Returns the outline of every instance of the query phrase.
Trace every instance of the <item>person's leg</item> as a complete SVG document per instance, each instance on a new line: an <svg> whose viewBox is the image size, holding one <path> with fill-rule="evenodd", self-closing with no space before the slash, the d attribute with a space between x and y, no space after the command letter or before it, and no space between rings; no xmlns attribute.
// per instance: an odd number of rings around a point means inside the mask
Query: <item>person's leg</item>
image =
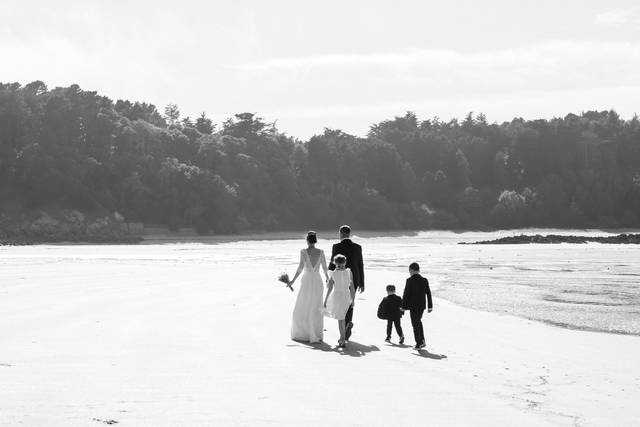
<svg viewBox="0 0 640 427"><path fill-rule="evenodd" d="M391 337L393 320L388 319L387 321L386 338L388 341Z"/></svg>
<svg viewBox="0 0 640 427"><path fill-rule="evenodd" d="M418 311L414 310L410 310L410 317L414 335L414 338L417 346L421 344L421 339L418 327L420 320L418 316Z"/></svg>
<svg viewBox="0 0 640 427"><path fill-rule="evenodd" d="M420 310L417 314L417 322L419 335L421 344L425 344L425 340L423 327L422 318L424 311L425 310Z"/></svg>
<svg viewBox="0 0 640 427"><path fill-rule="evenodd" d="M353 316L353 305L350 305L345 316L345 339L348 341L351 335L353 324L352 320Z"/></svg>
<svg viewBox="0 0 640 427"><path fill-rule="evenodd" d="M338 324L340 336L340 340L339 340L341 343L345 341L345 320L338 320Z"/></svg>
<svg viewBox="0 0 640 427"><path fill-rule="evenodd" d="M395 329L399 337L404 337L401 325L401 319L399 318L393 321L395 328ZM390 331L389 334L387 335L390 335Z"/></svg>

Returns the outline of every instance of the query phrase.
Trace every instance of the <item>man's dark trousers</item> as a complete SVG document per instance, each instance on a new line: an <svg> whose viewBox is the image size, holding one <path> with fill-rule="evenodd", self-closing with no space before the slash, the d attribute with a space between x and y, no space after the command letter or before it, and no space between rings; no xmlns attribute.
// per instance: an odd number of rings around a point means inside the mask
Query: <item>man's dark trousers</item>
<svg viewBox="0 0 640 427"><path fill-rule="evenodd" d="M413 329L416 345L420 345L425 343L424 331L423 330L422 317L425 310L410 310L410 316L411 322Z"/></svg>
<svg viewBox="0 0 640 427"><path fill-rule="evenodd" d="M348 325L351 321L352 323L353 313L353 304L351 304L348 309L346 314L345 315L345 324Z"/></svg>

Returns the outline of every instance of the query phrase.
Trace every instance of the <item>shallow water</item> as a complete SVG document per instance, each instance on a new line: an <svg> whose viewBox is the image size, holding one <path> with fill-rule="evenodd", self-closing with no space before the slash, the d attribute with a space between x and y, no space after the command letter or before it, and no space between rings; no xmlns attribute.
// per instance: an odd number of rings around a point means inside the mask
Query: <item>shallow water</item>
<svg viewBox="0 0 640 427"><path fill-rule="evenodd" d="M597 243L540 245L458 245L458 243L492 239L522 233L593 235L618 234L592 230L519 230L513 231L455 233L446 231L429 231L400 236L396 233L353 237L364 247L365 271L370 283L364 296L377 298L384 293L383 284L391 280L399 286L401 291L407 265L414 260L419 262L425 275L430 279L435 296L477 309L511 314L571 328L640 335L640 245L606 245ZM304 244L303 239L281 239L277 240L245 240L213 244L191 243L129 245L49 245L18 247L0 247L0 289L18 285L24 271L38 271L38 266L60 264L62 274L77 265L96 262L112 265L114 270L126 265L127 269L166 263L190 263L246 269L257 268L273 272L273 277L264 277L269 282L284 269L292 273L297 264L297 253ZM333 237L322 233L318 246L329 252Z"/></svg>

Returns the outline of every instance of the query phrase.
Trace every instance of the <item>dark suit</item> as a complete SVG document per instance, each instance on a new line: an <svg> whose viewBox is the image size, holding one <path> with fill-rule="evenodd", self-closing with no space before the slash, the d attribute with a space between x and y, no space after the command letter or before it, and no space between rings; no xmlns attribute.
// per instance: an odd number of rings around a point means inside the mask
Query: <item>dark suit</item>
<svg viewBox="0 0 640 427"><path fill-rule="evenodd" d="M422 320L422 316L425 308L433 309L431 293L428 280L419 274L415 274L406 280L406 284L404 289L402 305L403 309L410 311L410 316L416 342L416 346L425 342Z"/></svg>
<svg viewBox="0 0 640 427"><path fill-rule="evenodd" d="M394 294L392 294L383 298L378 308L378 317L387 320L387 339L391 337L392 326L394 326L399 337L404 337L401 325L401 320L402 313L401 309L402 303L402 298Z"/></svg>
<svg viewBox="0 0 640 427"><path fill-rule="evenodd" d="M354 287L364 292L364 273L362 251L361 246L351 241L351 239L343 239L342 241L333 245L332 250L331 261L329 265L329 270L335 270L335 264L333 263L333 259L336 255L341 254L347 258L346 267L351 269L353 276ZM347 324L352 321L353 315L353 305L351 305L348 310L345 317L345 321Z"/></svg>
<svg viewBox="0 0 640 427"><path fill-rule="evenodd" d="M378 318L388 320L394 320L399 319L402 315L401 309L402 307L402 299L399 295L392 294L383 298L379 305L377 314Z"/></svg>

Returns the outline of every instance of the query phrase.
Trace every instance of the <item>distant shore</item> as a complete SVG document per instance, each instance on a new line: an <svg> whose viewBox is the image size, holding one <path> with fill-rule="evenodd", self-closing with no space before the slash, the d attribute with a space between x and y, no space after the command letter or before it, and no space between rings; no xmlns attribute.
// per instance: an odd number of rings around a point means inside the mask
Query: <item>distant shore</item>
<svg viewBox="0 0 640 427"><path fill-rule="evenodd" d="M237 241L276 240L280 240L303 239L306 234L306 230L289 231L258 231L246 233L232 234L208 235L199 235L195 234L191 235L166 233L168 234L153 234L141 236L143 244L174 243L194 242L195 243L221 243ZM373 237L394 236L413 236L418 234L422 230L362 230L364 231L353 232L355 236L367 238ZM338 234L337 230L315 230L320 240L325 239L334 240Z"/></svg>
<svg viewBox="0 0 640 427"><path fill-rule="evenodd" d="M511 236L495 239L468 243L466 242L461 242L458 244L549 244L570 243L579 244L593 242L608 244L640 244L640 234L624 233L613 236L598 236L558 235L554 234L542 235L538 234L534 235L527 235L523 234L515 236Z"/></svg>
<svg viewBox="0 0 640 427"><path fill-rule="evenodd" d="M83 235L55 235L10 237L0 238L0 246L22 246L46 244L140 244L187 243L214 244L241 241L288 240L302 238L306 235L304 230L274 231L257 231L233 234L218 234L200 235L190 229L183 229L179 231L171 231L167 229L160 229L156 227L150 233L132 234L114 233L110 235L87 236ZM637 230L619 229L597 229L603 233L620 233L612 236L595 236L547 234L519 234L488 240L481 240L474 242L458 242L458 244L469 245L500 244L548 244L571 243L578 244L590 242L595 242L609 244L640 244L640 234ZM494 232L515 233L519 229L473 230L454 229L450 230L386 230L360 230L355 232L354 236L363 238L413 236L421 232L436 231L448 231L452 233L483 232ZM337 234L337 230L316 230L320 239L334 239ZM579 230L567 228L574 232Z"/></svg>
<svg viewBox="0 0 640 427"><path fill-rule="evenodd" d="M79 239L63 237L59 238L35 237L5 238L0 240L0 246L22 246L42 244L152 244L175 243L214 243L212 244L240 241L273 240L288 240L302 238L306 235L306 231L261 231L233 234L221 234L199 235L194 232L172 232L167 230L166 232L155 232L150 234L128 235L115 237L77 238ZM415 235L421 231L411 230L366 230L355 233L359 237L406 236ZM320 239L334 239L337 235L337 230L321 230L317 232Z"/></svg>
<svg viewBox="0 0 640 427"><path fill-rule="evenodd" d="M125 236L127 237L103 238L89 238L91 239L84 238L74 239L66 238L58 239L36 238L18 238L0 239L0 246L25 246L49 244L75 244L79 245L86 244L136 244L141 243L144 239L138 236Z"/></svg>

